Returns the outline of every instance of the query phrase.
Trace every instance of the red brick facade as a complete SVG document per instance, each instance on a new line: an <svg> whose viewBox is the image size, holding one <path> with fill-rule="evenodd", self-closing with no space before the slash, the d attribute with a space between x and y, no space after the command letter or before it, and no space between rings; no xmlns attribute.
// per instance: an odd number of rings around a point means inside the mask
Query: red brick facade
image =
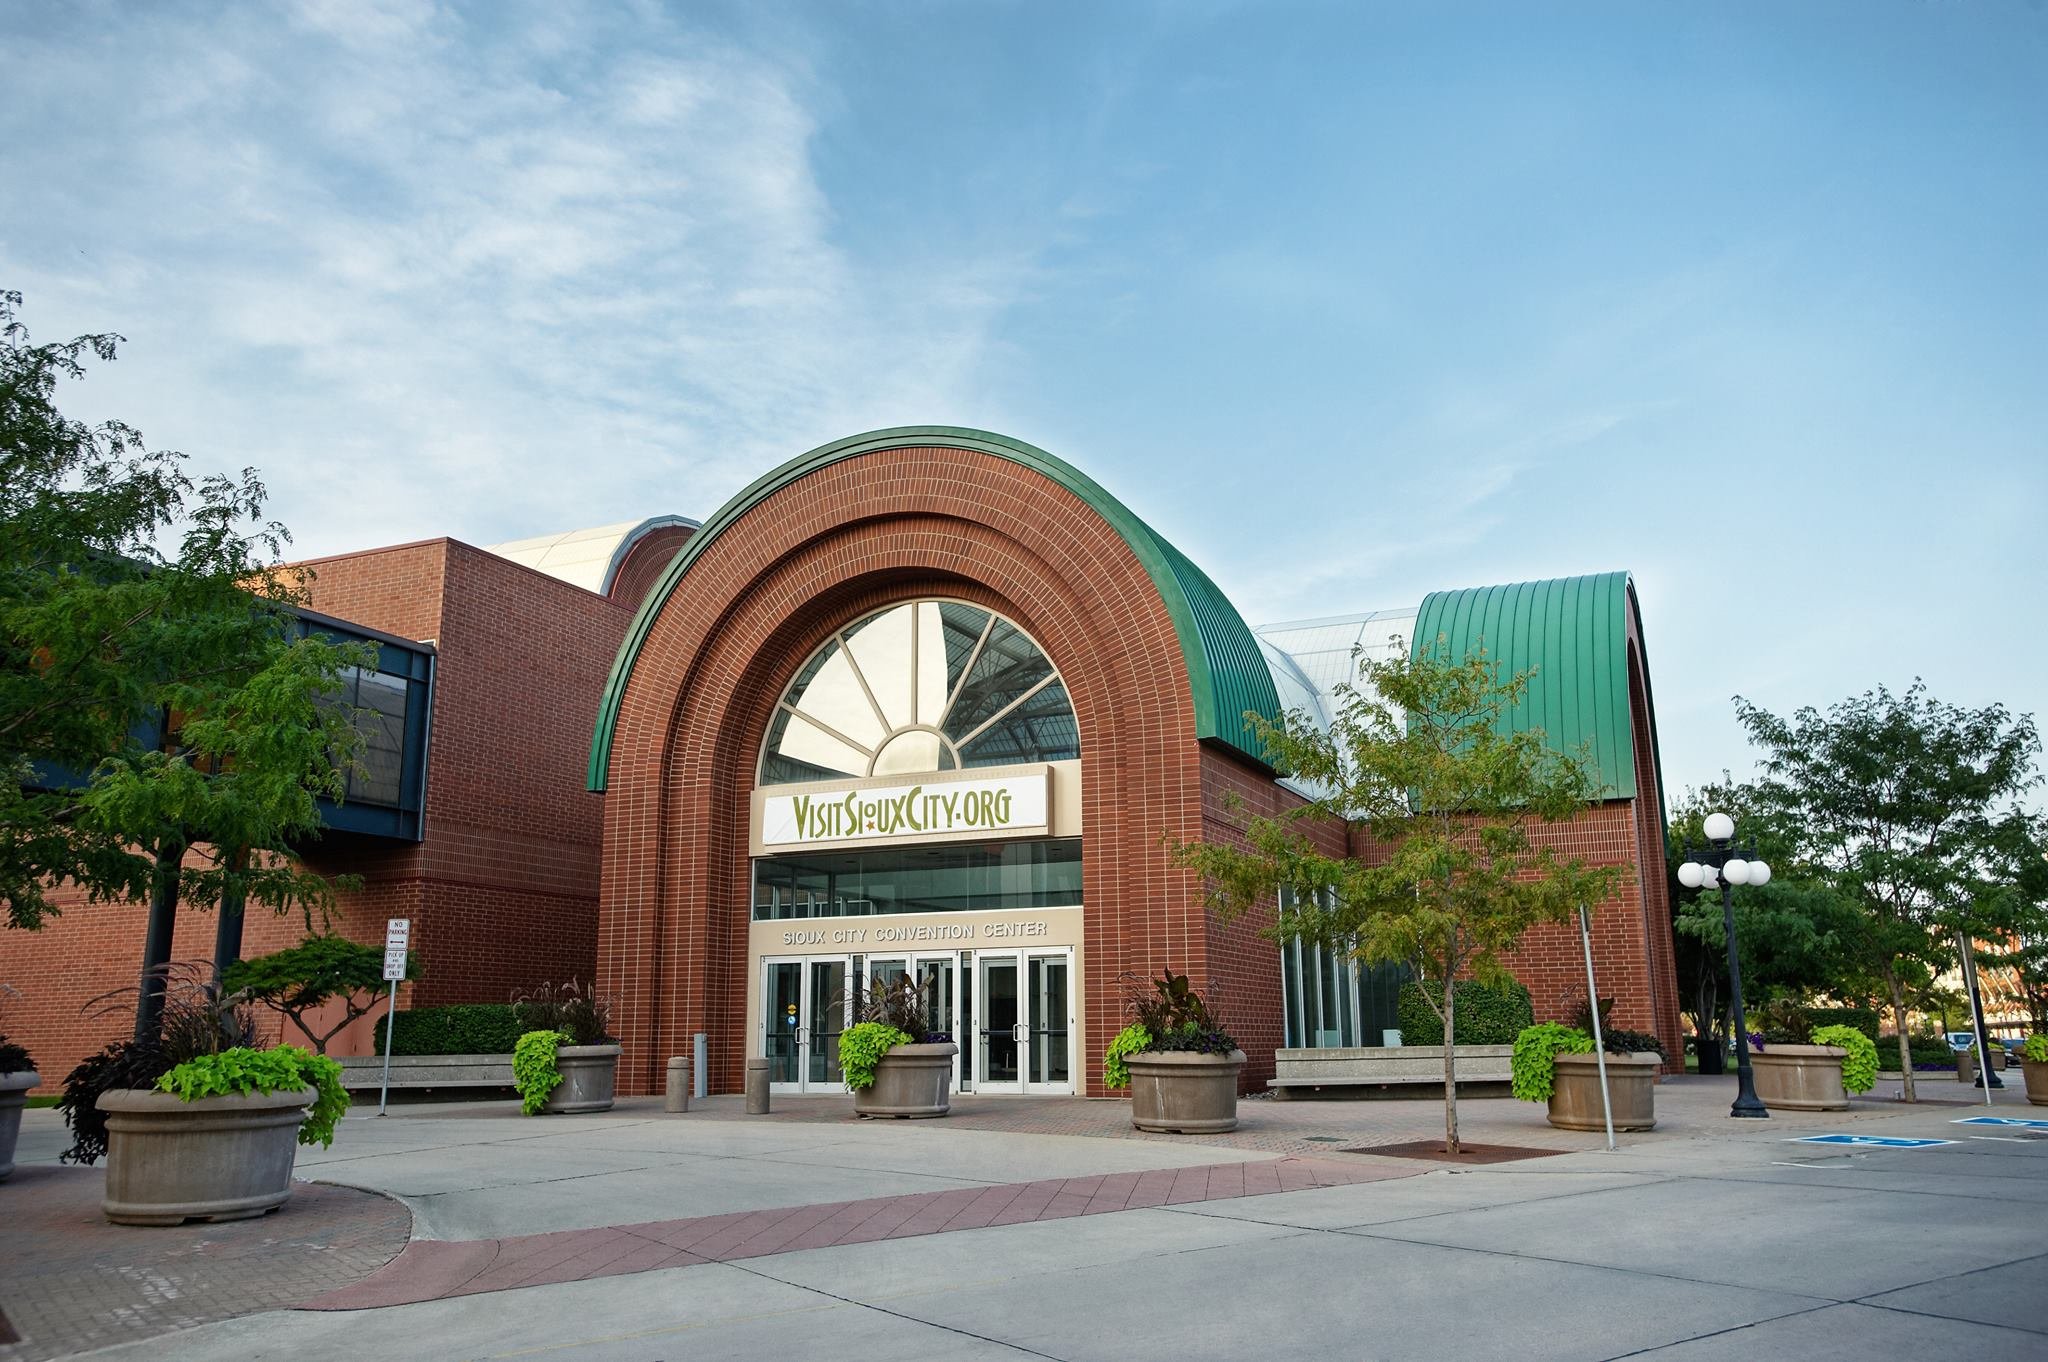
<svg viewBox="0 0 2048 1362"><path fill-rule="evenodd" d="M594 973L601 799L583 789L592 714L632 609L456 541L442 539L314 561L311 605L325 615L436 645L436 688L425 803L425 841L415 845L333 833L307 849L307 863L324 873L360 875L364 888L344 895L333 928L357 941L381 942L387 917L408 917L426 973L400 995L413 1005L506 1000L513 989ZM0 935L0 976L26 995L6 1008L4 1028L35 1055L47 1091L85 1054L127 1031L122 1021L82 1022L79 1010L87 998L135 983L147 914L144 905L82 903L71 895L62 915L39 932ZM305 933L304 921L258 910L246 919L243 954L252 956L293 944ZM172 959L212 960L214 913L187 909L181 912ZM369 1047L361 1026L330 1049L332 1053L361 1053Z"/></svg>

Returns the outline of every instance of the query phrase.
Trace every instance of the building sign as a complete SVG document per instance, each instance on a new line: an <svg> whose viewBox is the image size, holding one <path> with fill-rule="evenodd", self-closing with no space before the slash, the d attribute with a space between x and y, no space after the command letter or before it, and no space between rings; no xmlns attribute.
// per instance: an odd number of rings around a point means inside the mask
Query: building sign
<svg viewBox="0 0 2048 1362"><path fill-rule="evenodd" d="M890 924L873 927L802 927L780 931L777 942L781 947L839 946L862 950L894 945L933 945L970 947L977 943L1026 941L1050 937L1049 923L1042 920L998 920L975 923L948 922L927 924Z"/></svg>
<svg viewBox="0 0 2048 1362"><path fill-rule="evenodd" d="M1040 768L1030 773L986 778L926 778L915 784L816 787L797 793L767 795L762 801L758 840L765 851L877 842L897 843L1046 834L1050 827L1049 770Z"/></svg>

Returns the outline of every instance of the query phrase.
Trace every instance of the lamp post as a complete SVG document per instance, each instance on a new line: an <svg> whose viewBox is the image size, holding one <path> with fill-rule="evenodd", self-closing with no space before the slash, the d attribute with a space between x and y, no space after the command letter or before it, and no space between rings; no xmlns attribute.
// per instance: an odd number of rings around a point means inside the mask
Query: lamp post
<svg viewBox="0 0 2048 1362"><path fill-rule="evenodd" d="M1677 870L1679 882L1687 888L1720 888L1723 910L1737 1053L1738 1093L1729 1113L1734 1118L1768 1118L1768 1111L1755 1093L1748 1045L1736 935L1732 909L1732 885L1764 885L1771 877L1770 867L1755 856L1754 847L1738 848L1734 845L1735 822L1731 816L1714 811L1703 820L1707 848L1696 850L1688 840L1684 861Z"/></svg>

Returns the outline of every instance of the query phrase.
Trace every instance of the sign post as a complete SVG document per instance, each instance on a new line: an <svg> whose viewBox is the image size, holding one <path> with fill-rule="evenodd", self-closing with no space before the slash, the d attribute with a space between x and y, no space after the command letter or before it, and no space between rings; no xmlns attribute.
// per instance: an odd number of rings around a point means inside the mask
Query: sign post
<svg viewBox="0 0 2048 1362"><path fill-rule="evenodd" d="M395 1013L396 984L405 978L409 939L410 919L389 919L387 923L383 977L390 985L390 993L387 1017L382 1081L380 1086L379 1117L386 1115Z"/></svg>
<svg viewBox="0 0 2048 1362"><path fill-rule="evenodd" d="M1577 910L1584 948L1588 985L1588 1004L1592 1019L1593 1035L1601 1089L1607 1148L1611 1153L1617 1149L1613 1128L1609 1084L1605 1059L1604 1038L1594 968L1587 909L1582 903Z"/></svg>

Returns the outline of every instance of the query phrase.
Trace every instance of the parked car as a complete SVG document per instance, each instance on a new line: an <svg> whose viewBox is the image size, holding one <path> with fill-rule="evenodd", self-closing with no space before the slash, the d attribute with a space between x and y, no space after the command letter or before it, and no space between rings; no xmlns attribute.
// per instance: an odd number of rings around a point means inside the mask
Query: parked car
<svg viewBox="0 0 2048 1362"><path fill-rule="evenodd" d="M1967 1031L1947 1032L1944 1038L1951 1049L1958 1054L1973 1049L1976 1044L1974 1033Z"/></svg>

